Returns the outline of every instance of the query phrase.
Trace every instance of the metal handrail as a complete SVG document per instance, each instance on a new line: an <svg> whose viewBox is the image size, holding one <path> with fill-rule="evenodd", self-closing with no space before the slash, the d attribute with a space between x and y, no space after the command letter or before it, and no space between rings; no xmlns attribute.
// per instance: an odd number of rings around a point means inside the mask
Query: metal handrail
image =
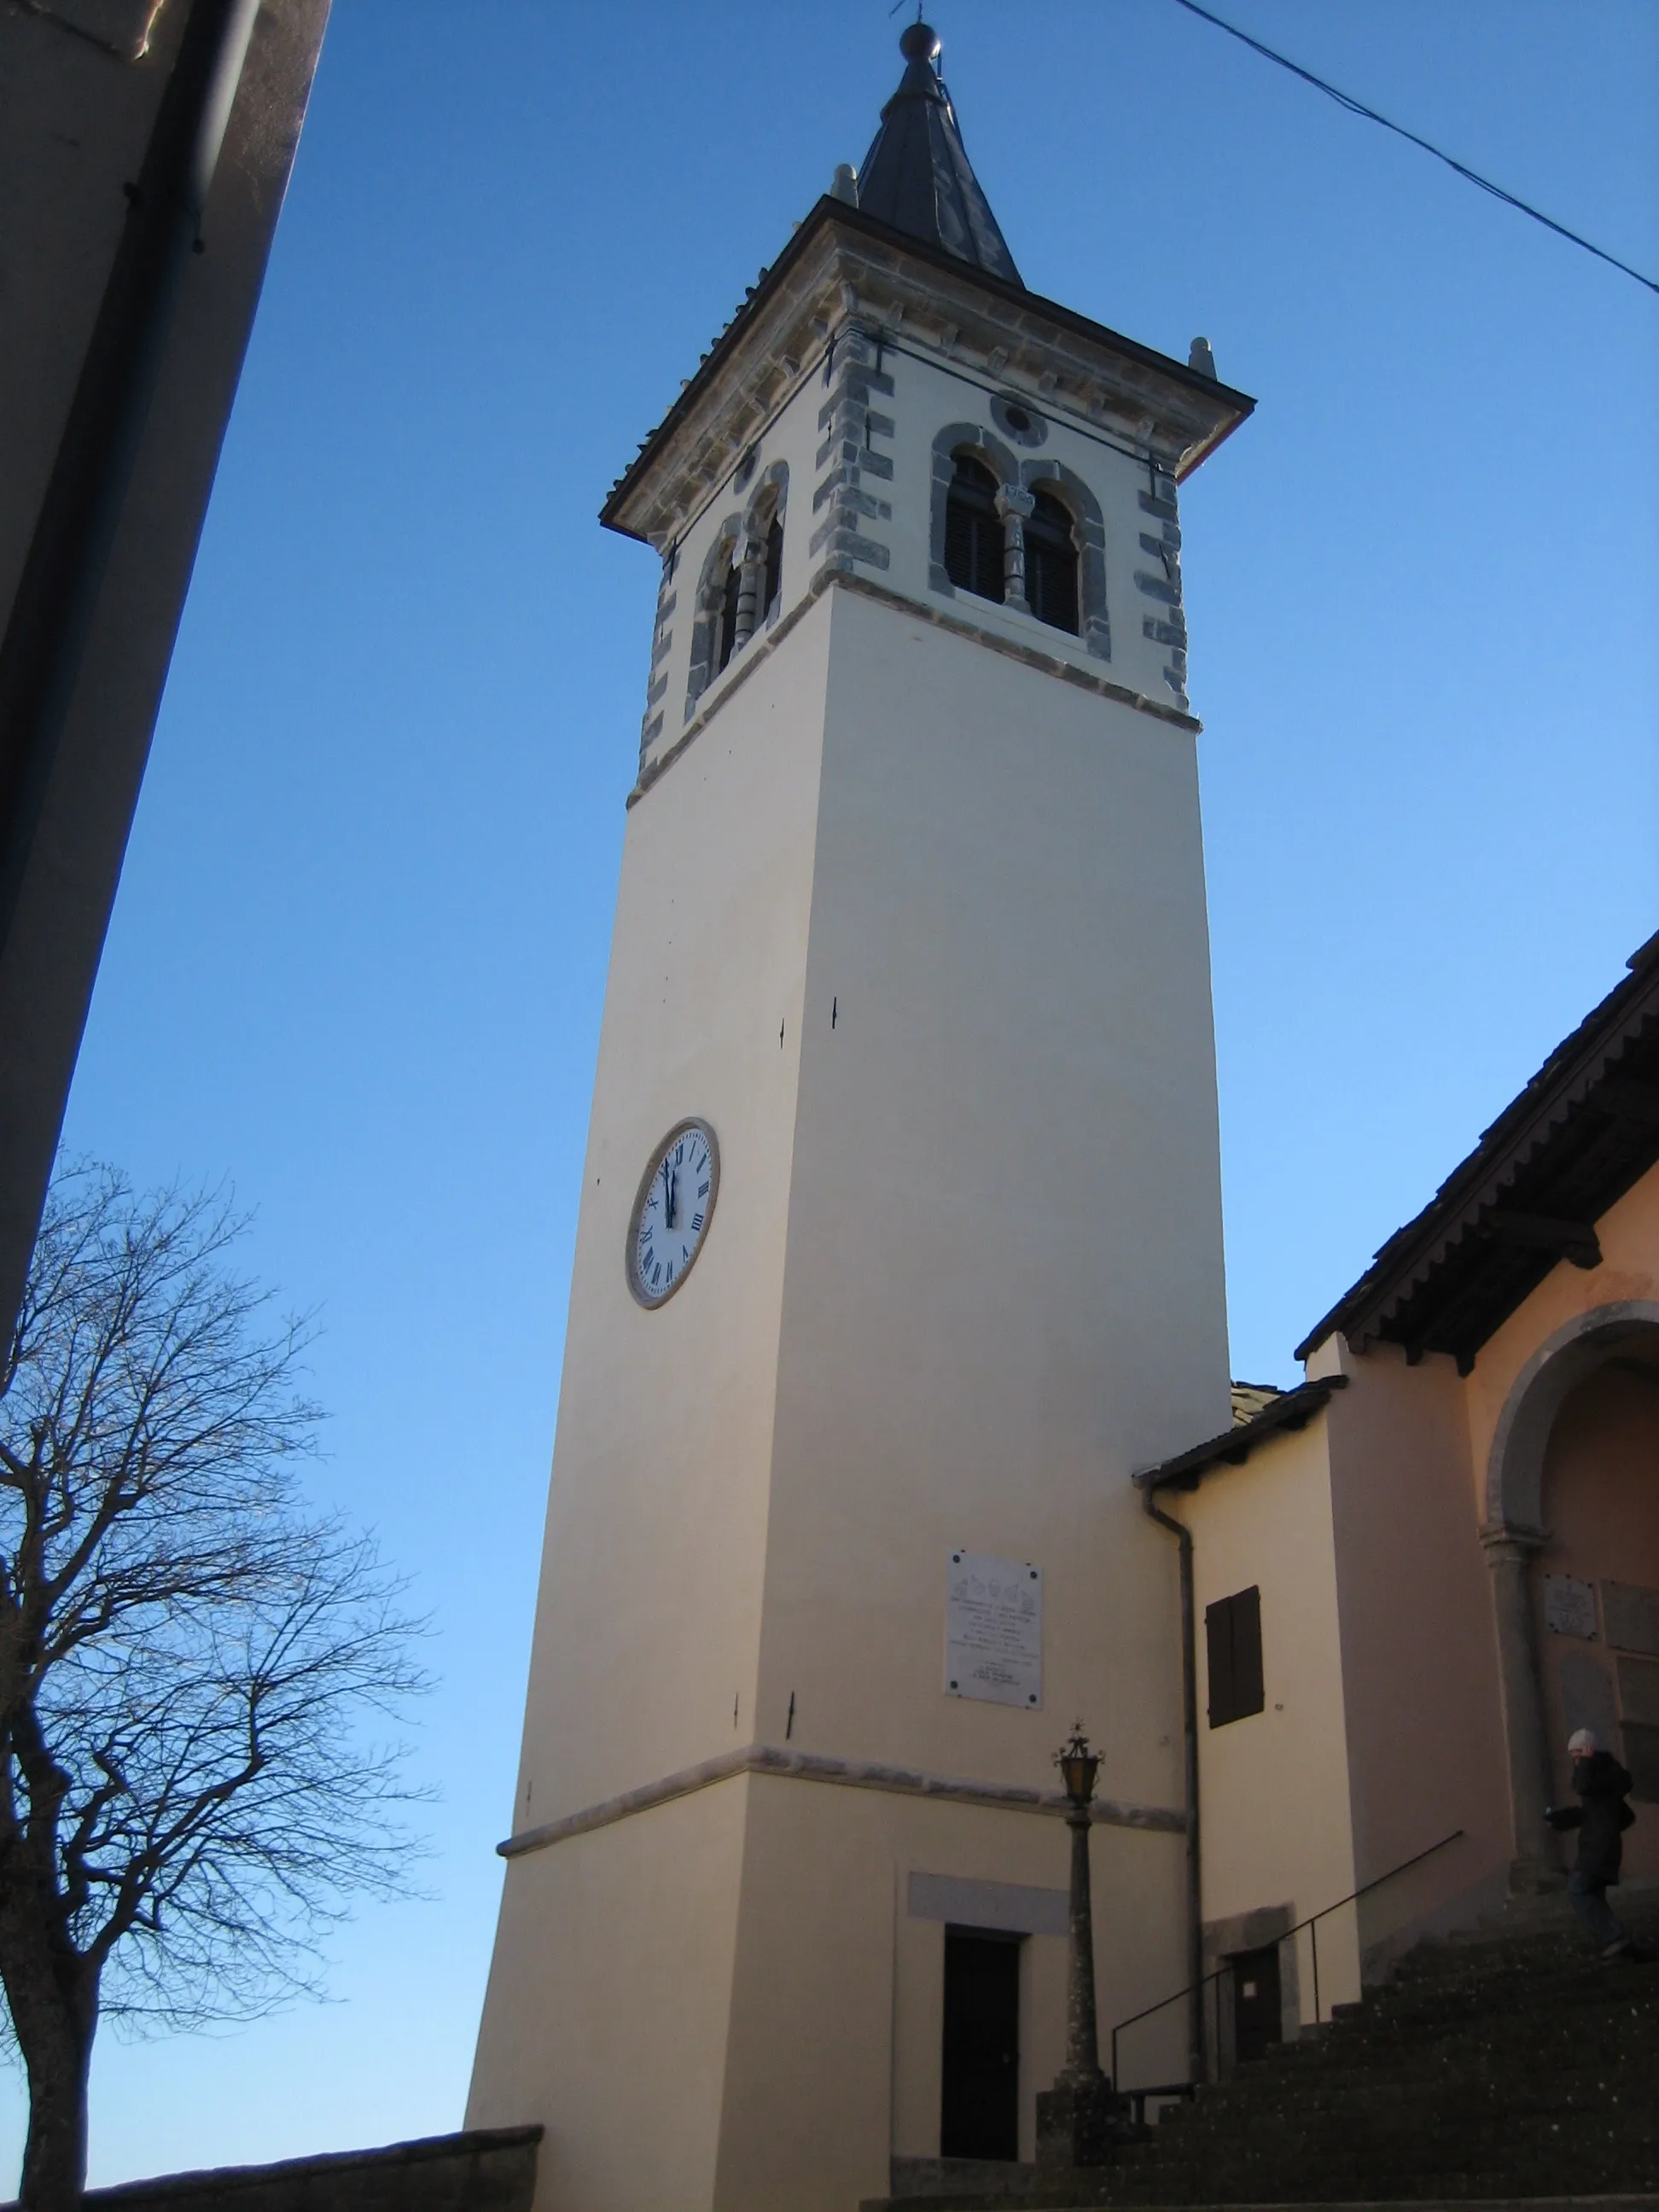
<svg viewBox="0 0 1659 2212"><path fill-rule="evenodd" d="M1321 2022L1318 1978L1316 1923L1354 1902L1465 1835L1461 1827L1340 1899L1304 1919L1273 1940L1275 1944L1285 1942L1306 1929L1314 1929L1311 1940L1315 2024ZM1230 1961L1153 2005L1116 2023L1110 2031L1110 2075L1115 2085L1118 2081L1118 2038L1121 2031L1221 1980L1231 1969Z"/></svg>

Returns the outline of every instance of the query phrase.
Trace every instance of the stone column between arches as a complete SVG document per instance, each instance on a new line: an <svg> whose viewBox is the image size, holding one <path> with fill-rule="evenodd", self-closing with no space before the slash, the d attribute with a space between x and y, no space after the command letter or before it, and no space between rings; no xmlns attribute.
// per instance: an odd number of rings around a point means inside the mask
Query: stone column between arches
<svg viewBox="0 0 1659 2212"><path fill-rule="evenodd" d="M1528 1894L1560 1887L1564 1879L1554 1836L1542 1814L1550 1796L1550 1763L1546 1734L1542 1674L1535 1628L1532 1581L1532 1561L1548 1539L1543 1529L1502 1524L1483 1528L1481 1538L1491 1571L1505 1743L1510 1784L1514 1844L1510 1884L1512 1893Z"/></svg>

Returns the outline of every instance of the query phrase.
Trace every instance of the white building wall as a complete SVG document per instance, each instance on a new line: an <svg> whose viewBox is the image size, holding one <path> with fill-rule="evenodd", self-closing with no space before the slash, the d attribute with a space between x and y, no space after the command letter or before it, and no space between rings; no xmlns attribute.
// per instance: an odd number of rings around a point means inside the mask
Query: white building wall
<svg viewBox="0 0 1659 2212"><path fill-rule="evenodd" d="M1213 1056L1193 739L1190 736L848 592L835 596L770 1506L761 1723L769 1731L796 1692L798 1743L1051 1787L1055 1725L1081 1710L1104 1737L1103 1795L1172 1805L1180 1796L1170 1544L1140 1512L1129 1473L1224 1425L1228 1401ZM1048 1581L1043 1713L941 1697L944 1561L951 1545L1040 1563ZM1114 1684L1134 1683L1140 1710L1114 1705Z"/></svg>
<svg viewBox="0 0 1659 2212"><path fill-rule="evenodd" d="M712 550L723 533L740 526L755 498L780 468L787 471L782 581L776 622L800 606L820 562L809 551L816 453L823 440L816 419L826 396L819 369L805 373L773 420L752 441L744 466L712 489L672 548L664 550L664 578L659 589L653 659L642 726L641 764L659 763L679 744L690 720L702 721L742 682L775 624L762 623L750 646L693 696L690 682L700 590Z"/></svg>
<svg viewBox="0 0 1659 2212"><path fill-rule="evenodd" d="M515 1826L530 1827L732 1747L751 1735L775 1391L830 612L822 603L665 786L629 813L582 1193ZM723 1178L705 1245L683 1291L649 1312L631 1297L623 1265L628 1224L640 1176L672 1124L692 1113L710 1121L722 1146Z"/></svg>
<svg viewBox="0 0 1659 2212"><path fill-rule="evenodd" d="M1097 1829L1097 1964L1104 2025L1168 1994L1184 1978L1178 1621L1172 1549L1141 1513L1129 1474L1225 1424L1228 1398L1213 1053L1193 723L1176 711L1133 580L1149 469L1051 414L1046 443L1103 510L1112 657L1015 611L939 588L933 540L936 441L948 422L994 424L988 388L849 330L756 439L744 487L714 496L684 532L660 605L647 751L628 832L584 1187L515 1829L537 1828L749 1744L1050 1791L1054 1747L1079 1715L1101 1744L1101 1795L1162 1811L1163 1830ZM748 1773L512 1860L468 2118L546 2122L539 2205L562 2212L830 2212L887 2187L889 2157L938 2154L940 1925L907 1911L911 1873L1055 1891L1066 1881L1064 1826L1032 1813ZM1040 1564L1045 1580L1042 1705L1032 1712L945 1694L944 1583L953 1545ZM638 1177L671 1125L695 1113L714 1126L723 1154L720 1199L698 1265L667 1305L647 1313L627 1292L623 1245ZM780 463L789 475L779 613L684 711L708 550ZM1063 1942L1033 1932L1024 1942L1022 2141L1063 2053Z"/></svg>
<svg viewBox="0 0 1659 2212"><path fill-rule="evenodd" d="M1224 1926L1283 1907L1287 1928L1337 1905L1355 1889L1357 1878L1328 1423L1324 1414L1258 1447L1242 1466L1215 1468L1189 1499L1164 1499L1193 1530L1198 1638L1203 1909L1212 1952L1230 1949ZM1210 1699L1204 1621L1207 1607L1254 1585L1261 1591L1264 1711L1213 1728L1206 1722ZM1317 1938L1319 2014L1360 1994L1359 1916L1348 1905L1321 1922ZM1280 1949L1286 2033L1315 2020L1313 1937L1306 1933Z"/></svg>
<svg viewBox="0 0 1659 2212"><path fill-rule="evenodd" d="M811 541L834 517L830 481L840 465L835 401L863 360L873 387L860 415L860 489L880 511L859 516L859 532L877 556L842 563L878 585L1021 651L1038 653L1167 709L1182 710L1186 695L1171 681L1170 645L1147 634L1147 625L1180 622L1180 533L1165 512L1176 492L1168 475L1158 476L1159 509L1146 505L1155 479L1147 459L1060 405L927 350L908 337L841 331L834 351L812 362L749 448L740 469L706 497L666 558L643 730L642 766L655 767L741 683L768 627L701 690L692 690L693 640L710 552L723 535L737 530L769 476L787 469L788 487L782 586L775 623L782 623L825 575L826 558ZM937 517L932 495L935 441L952 424L977 426L999 448L990 465L1006 477L1057 463L1084 485L1098 507L1104 530L1105 603L1109 654L1012 606L939 587ZM1022 447L999 426L994 402L1015 398L1037 425L1037 443Z"/></svg>
<svg viewBox="0 0 1659 2212"><path fill-rule="evenodd" d="M1136 586L1134 576L1161 566L1140 544L1141 534L1161 538L1162 520L1142 509L1139 496L1151 483L1148 463L1040 395L993 383L982 372L954 366L902 343L882 349L882 369L893 378L891 449L897 492L891 527L873 532L891 544L892 563L881 579L894 590L974 623L1010 643L1043 653L1170 708L1180 703L1163 674L1170 654L1144 634L1143 617L1162 617L1169 608ZM1100 506L1106 529L1106 594L1111 635L1110 659L1089 653L1082 640L1042 624L1035 616L964 593L943 595L930 583L930 563L940 557L933 543L929 499L934 441L942 428L958 422L979 425L1018 462L1060 462L1084 482ZM996 423L992 402L1000 392L1012 396L1043 426L1041 445L1018 447Z"/></svg>

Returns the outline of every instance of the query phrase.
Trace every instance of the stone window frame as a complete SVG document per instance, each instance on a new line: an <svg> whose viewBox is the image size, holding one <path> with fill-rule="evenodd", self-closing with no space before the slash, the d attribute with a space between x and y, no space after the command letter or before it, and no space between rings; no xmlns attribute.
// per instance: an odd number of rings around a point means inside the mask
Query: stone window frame
<svg viewBox="0 0 1659 2212"><path fill-rule="evenodd" d="M742 533L742 516L734 513L723 519L702 565L695 596L685 712L688 720L716 672L726 579L733 563L733 550Z"/></svg>
<svg viewBox="0 0 1659 2212"><path fill-rule="evenodd" d="M740 599L736 650L740 650L757 629L769 629L778 618L783 604L782 574L781 563L778 600L769 607L759 605L759 596L764 583L767 537L774 520L781 526L787 543L787 515L789 473L788 462L781 459L769 465L757 479L744 519L745 590L752 592L754 606L747 628Z"/></svg>
<svg viewBox="0 0 1659 2212"><path fill-rule="evenodd" d="M783 594L781 582L778 601L768 609L757 605L764 583L767 535L775 519L786 531L789 464L779 459L760 473L744 510L724 517L702 563L696 588L684 716L689 720L717 675L726 673L718 665L726 577L734 566L741 568L733 647L726 665L732 666L758 629L769 629L781 613Z"/></svg>
<svg viewBox="0 0 1659 2212"><path fill-rule="evenodd" d="M1109 619L1107 603L1104 520L1099 503L1084 479L1058 459L1045 457L1025 459L1021 465L1020 486L1029 497L1040 489L1053 495L1073 514L1073 540L1079 556L1079 640L1093 657L1111 659Z"/></svg>
<svg viewBox="0 0 1659 2212"><path fill-rule="evenodd" d="M1048 456L1020 459L1012 449L980 424L959 422L945 425L934 437L932 451L929 582L930 589L951 599L959 594L945 566L945 515L957 455L966 453L990 469L1000 484L997 505L1005 522L1005 597L1000 605L1017 613L1031 614L1024 588L1024 520L1032 511L1038 488L1057 498L1073 516L1073 540L1079 556L1079 641L1091 656L1108 660L1112 656L1106 592L1105 532L1101 506L1085 482L1065 463Z"/></svg>

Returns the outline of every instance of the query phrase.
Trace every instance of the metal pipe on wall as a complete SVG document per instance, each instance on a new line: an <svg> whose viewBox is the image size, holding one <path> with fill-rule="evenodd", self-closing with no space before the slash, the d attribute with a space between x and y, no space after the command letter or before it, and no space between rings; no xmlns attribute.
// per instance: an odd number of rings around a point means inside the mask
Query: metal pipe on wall
<svg viewBox="0 0 1659 2212"><path fill-rule="evenodd" d="M1195 1990L1188 2014L1188 2065L1194 2083L1206 2078L1206 2044L1201 1988L1204 1969L1199 1775L1199 1752L1193 1535L1185 1524L1158 1506L1155 1489L1149 1484L1142 1488L1143 1506L1150 1517L1177 1538L1179 1562L1182 1680L1184 1787L1187 1817L1186 1852L1186 1886L1188 1981Z"/></svg>

